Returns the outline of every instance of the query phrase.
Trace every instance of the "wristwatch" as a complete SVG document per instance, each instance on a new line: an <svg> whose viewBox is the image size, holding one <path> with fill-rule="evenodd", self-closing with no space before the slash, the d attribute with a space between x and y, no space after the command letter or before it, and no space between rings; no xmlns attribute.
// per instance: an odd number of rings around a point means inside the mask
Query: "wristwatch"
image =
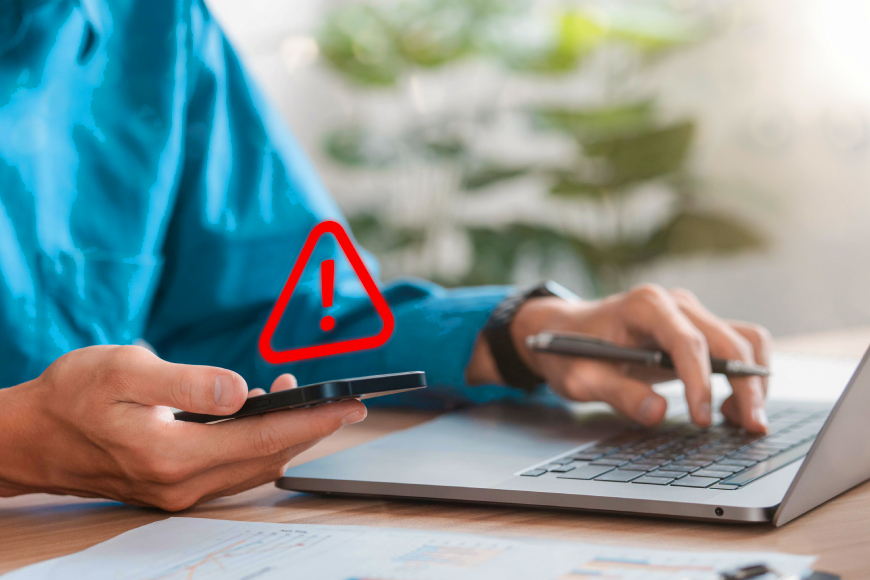
<svg viewBox="0 0 870 580"><path fill-rule="evenodd" d="M507 297L494 308L486 324L483 331L499 373L508 385L528 391L532 391L545 380L532 371L522 360L514 345L511 333L511 325L519 308L529 300L541 297L555 296L570 301L580 300L577 296L556 282L548 281L518 292Z"/></svg>

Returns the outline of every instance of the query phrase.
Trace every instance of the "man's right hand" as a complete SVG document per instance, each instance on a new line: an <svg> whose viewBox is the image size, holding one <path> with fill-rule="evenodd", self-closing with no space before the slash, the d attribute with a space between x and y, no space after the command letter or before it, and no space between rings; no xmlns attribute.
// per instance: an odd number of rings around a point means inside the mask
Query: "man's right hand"
<svg viewBox="0 0 870 580"><path fill-rule="evenodd" d="M364 420L367 411L361 402L349 401L207 425L176 421L170 407L201 414L228 415L240 409L247 395L247 385L240 375L222 368L173 364L162 360L144 348L132 346L96 346L73 351L59 358L38 378L0 392L0 497L36 492L110 498L133 504L157 507L174 512L217 497L234 494L279 478L289 460L344 425ZM272 386L272 391L296 386L292 375L281 375Z"/></svg>

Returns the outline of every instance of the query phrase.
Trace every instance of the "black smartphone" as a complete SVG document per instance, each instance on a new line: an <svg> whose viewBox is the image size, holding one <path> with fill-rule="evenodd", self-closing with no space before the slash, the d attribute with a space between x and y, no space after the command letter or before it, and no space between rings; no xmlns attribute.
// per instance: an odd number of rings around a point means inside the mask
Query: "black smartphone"
<svg viewBox="0 0 870 580"><path fill-rule="evenodd" d="M425 373L420 371L379 375L331 381L303 386L287 390L249 398L237 412L231 415L209 415L180 411L173 414L177 420L201 423L211 423L282 410L306 407L350 399L365 399L420 389L427 387Z"/></svg>

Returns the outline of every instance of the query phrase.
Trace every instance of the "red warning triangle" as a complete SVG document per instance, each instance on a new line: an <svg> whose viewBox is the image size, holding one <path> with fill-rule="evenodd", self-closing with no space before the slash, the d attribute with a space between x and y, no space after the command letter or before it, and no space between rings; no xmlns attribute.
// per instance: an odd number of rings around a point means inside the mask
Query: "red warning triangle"
<svg viewBox="0 0 870 580"><path fill-rule="evenodd" d="M394 318L388 305L365 266L360 256L342 225L334 221L326 221L319 224L311 231L275 305L272 310L259 339L259 350L264 359L273 364L279 364L370 349L383 345L390 337L394 329ZM272 350L271 340L297 284L318 241L325 234L332 234L341 248L367 293L384 325L379 333L372 336L279 351Z"/></svg>

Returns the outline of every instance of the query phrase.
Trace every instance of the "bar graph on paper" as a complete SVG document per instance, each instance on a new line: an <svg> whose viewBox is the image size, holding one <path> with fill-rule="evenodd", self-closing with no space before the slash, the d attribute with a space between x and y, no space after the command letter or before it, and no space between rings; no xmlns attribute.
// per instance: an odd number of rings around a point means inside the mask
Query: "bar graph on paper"
<svg viewBox="0 0 870 580"><path fill-rule="evenodd" d="M436 532L365 527L251 523L187 518L170 518L126 533L84 551L34 568L30 575L26 569L17 573L13 580L47 580L51 578L87 578L91 580L483 580L491 579L582 580L713 580L724 570L765 561L784 573L797 574L807 569L814 558L776 553L698 552L603 546L575 542L531 540Z"/></svg>

